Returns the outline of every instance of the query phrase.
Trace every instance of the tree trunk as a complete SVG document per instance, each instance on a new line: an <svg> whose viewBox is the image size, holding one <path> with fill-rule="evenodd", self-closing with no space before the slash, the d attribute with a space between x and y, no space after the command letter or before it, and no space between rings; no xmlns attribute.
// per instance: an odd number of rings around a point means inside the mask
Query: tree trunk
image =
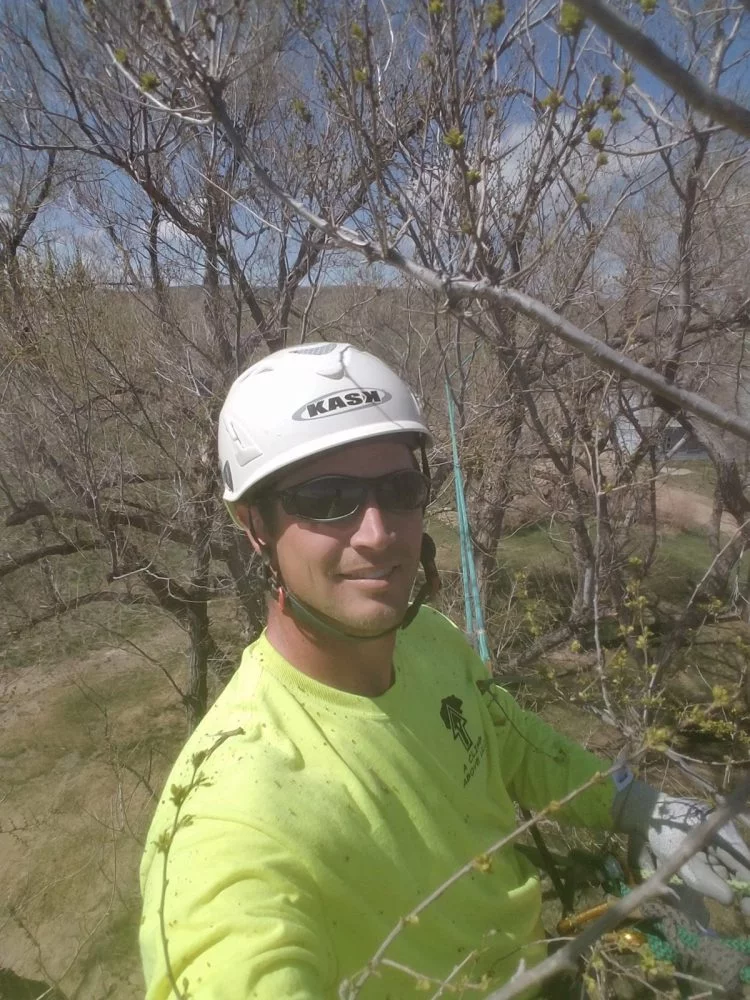
<svg viewBox="0 0 750 1000"><path fill-rule="evenodd" d="M205 600L191 605L189 615L189 633L190 641L188 681L185 697L188 731L192 733L207 711L208 688L207 680L208 674L208 660L213 644L209 629L208 605Z"/></svg>
<svg viewBox="0 0 750 1000"><path fill-rule="evenodd" d="M477 571L477 579L482 607L488 609L494 584L498 569L497 560L497 548L502 535L505 518L506 503L505 496L484 504L477 509L474 532L472 538Z"/></svg>
<svg viewBox="0 0 750 1000"><path fill-rule="evenodd" d="M573 600L570 618L574 621L590 613L593 607L595 575L595 555L584 517L576 516L571 525L571 540L577 575L576 591Z"/></svg>
<svg viewBox="0 0 750 1000"><path fill-rule="evenodd" d="M188 685L185 697L188 727L191 733L206 711L207 707L207 692L208 660L215 646L210 630L207 595L211 560L210 543L212 532L214 510L213 497L216 487L210 443L207 436L198 444L195 477L198 487L191 503L193 522L193 570L188 602L186 608L190 640Z"/></svg>
<svg viewBox="0 0 750 1000"><path fill-rule="evenodd" d="M237 533L230 544L226 562L234 583L245 619L244 638L249 642L258 636L265 623L265 603L263 587L255 570L257 564L245 550L249 547Z"/></svg>

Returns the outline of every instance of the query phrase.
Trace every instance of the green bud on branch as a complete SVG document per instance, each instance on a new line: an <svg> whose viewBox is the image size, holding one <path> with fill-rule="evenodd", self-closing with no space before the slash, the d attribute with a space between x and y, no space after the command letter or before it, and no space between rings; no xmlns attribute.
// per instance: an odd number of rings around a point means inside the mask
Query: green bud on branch
<svg viewBox="0 0 750 1000"><path fill-rule="evenodd" d="M456 127L452 127L444 136L443 141L447 146L455 151L462 149L465 144L465 135Z"/></svg>
<svg viewBox="0 0 750 1000"><path fill-rule="evenodd" d="M582 29L585 23L585 17L581 9L574 4L565 0L562 5L558 25L558 29L561 34L569 36L577 36Z"/></svg>

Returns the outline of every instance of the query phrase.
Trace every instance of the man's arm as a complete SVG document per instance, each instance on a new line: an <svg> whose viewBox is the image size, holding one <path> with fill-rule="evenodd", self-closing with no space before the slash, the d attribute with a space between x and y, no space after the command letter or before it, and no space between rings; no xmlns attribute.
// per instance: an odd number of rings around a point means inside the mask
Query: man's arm
<svg viewBox="0 0 750 1000"><path fill-rule="evenodd" d="M175 832L166 859L166 887L164 851L149 841L141 872L144 906L140 937L148 1000L163 1000L177 996L206 1000L330 1000L335 996L336 971L314 885L289 848L248 824L203 813ZM175 981L180 992L172 990Z"/></svg>
<svg viewBox="0 0 750 1000"><path fill-rule="evenodd" d="M694 799L671 797L634 778L626 767L590 788L556 816L566 821L598 829L611 829L630 835L630 861L647 874L672 855L679 844L707 815L711 807ZM492 684L485 695L501 746L501 760L508 765L507 787L512 797L523 806L538 810L586 783L594 773L608 770L612 766L556 732L531 713L524 712L509 694ZM735 896L731 883L750 881L750 851L731 822L721 832L707 849L698 853L679 873L687 885L700 894L709 896L728 906ZM742 898L743 911L750 916L750 899Z"/></svg>
<svg viewBox="0 0 750 1000"><path fill-rule="evenodd" d="M608 771L611 765L560 734L532 713L522 710L513 697L497 685L480 679L479 683L484 691L484 697L495 731L505 783L511 797L522 806L537 811L584 785L594 774ZM606 778L584 792L555 816L562 821L605 830L613 828L612 805L616 788L611 778Z"/></svg>

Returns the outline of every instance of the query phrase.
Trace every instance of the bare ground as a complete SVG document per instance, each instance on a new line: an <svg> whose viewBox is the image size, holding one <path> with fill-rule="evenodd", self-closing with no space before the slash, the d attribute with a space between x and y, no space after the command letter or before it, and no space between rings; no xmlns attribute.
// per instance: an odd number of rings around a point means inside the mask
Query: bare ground
<svg viewBox="0 0 750 1000"><path fill-rule="evenodd" d="M694 529L702 529L708 532L711 528L713 505L711 500L699 494L665 483L657 490L657 510L660 526L676 531ZM721 522L722 536L729 537L736 531L736 523L731 515L724 513Z"/></svg>
<svg viewBox="0 0 750 1000"><path fill-rule="evenodd" d="M0 851L5 889L0 905L0 966L12 968L16 973L58 985L70 1000L130 1000L144 993L134 945L140 916L136 869L154 803L150 789L158 791L184 735L184 718L173 691L160 671L129 650L109 649L74 662L39 661L0 675ZM149 643L150 655L164 655L171 643L181 650L185 639L177 629L169 628Z"/></svg>

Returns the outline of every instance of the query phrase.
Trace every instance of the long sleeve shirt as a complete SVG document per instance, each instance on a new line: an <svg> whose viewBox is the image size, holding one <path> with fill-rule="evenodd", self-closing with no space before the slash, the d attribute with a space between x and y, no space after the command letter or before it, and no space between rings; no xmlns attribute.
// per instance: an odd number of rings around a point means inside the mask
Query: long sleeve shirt
<svg viewBox="0 0 750 1000"><path fill-rule="evenodd" d="M607 765L526 712L501 687L479 690L487 671L457 628L434 610L424 607L409 628L399 633L394 654L395 683L382 696L368 699L315 682L284 660L263 635L245 651L239 669L184 748L169 779L149 833L141 874L144 908L140 939L149 1000L179 995L206 1000L335 1000L342 980L354 981L398 922L468 861L476 864L397 934L359 993L360 1000L399 1000L423 995L449 976L461 995L480 998L509 979L523 957L529 965L544 957L539 878L511 845L487 858L488 849L517 826L514 802L536 810L574 790ZM595 828L611 828L612 783L606 780L581 794L560 818Z"/></svg>

